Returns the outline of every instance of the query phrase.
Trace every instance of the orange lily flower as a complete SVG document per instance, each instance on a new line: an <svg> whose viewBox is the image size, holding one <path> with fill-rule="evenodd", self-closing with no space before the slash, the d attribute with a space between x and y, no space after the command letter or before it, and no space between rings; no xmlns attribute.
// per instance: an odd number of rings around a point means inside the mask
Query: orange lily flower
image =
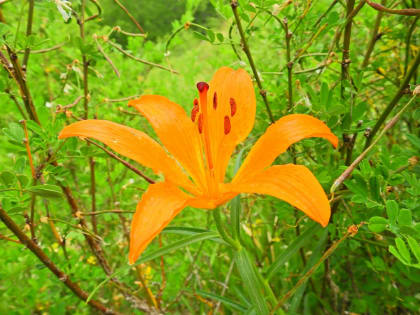
<svg viewBox="0 0 420 315"><path fill-rule="evenodd" d="M199 99L195 99L190 118L182 107L164 97L155 95L145 95L138 99L129 102L129 106L133 106L150 122L162 144L161 145L141 131L105 120L86 120L77 122L66 127L60 132L59 139L76 136L92 138L102 142L118 153L131 159L164 175L165 181L150 185L138 204L131 225L129 262L134 263L154 237L164 229L175 216L187 206L205 209L213 209L242 193L254 193L271 195L289 203L325 227L328 223L330 216L330 206L326 195L316 178L305 166L291 164L271 166L276 157L287 150L290 145L304 138L315 137L325 138L337 147L338 139L323 122L309 115L299 114L288 115L283 117L269 127L252 148L231 183L224 182L227 165L236 146L246 138L252 129L255 121L256 101L252 80L246 71L222 67L217 71L209 84L202 82L198 83Z"/></svg>

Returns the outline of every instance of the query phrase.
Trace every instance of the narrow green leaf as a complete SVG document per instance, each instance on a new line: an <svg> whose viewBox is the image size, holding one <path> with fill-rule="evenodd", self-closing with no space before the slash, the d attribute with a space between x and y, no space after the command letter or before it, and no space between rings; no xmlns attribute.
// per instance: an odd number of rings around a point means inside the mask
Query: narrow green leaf
<svg viewBox="0 0 420 315"><path fill-rule="evenodd" d="M52 185L46 184L44 185L39 185L30 187L25 189L25 190L33 193L46 198L58 198L62 197L62 193L60 187L55 185Z"/></svg>
<svg viewBox="0 0 420 315"><path fill-rule="evenodd" d="M257 272L247 252L242 248L235 252L234 259L240 275L245 286L248 292L249 297L252 303L256 309L257 314L262 315L268 314L269 312L267 305L264 298L262 285L258 279Z"/></svg>
<svg viewBox="0 0 420 315"><path fill-rule="evenodd" d="M408 263L400 254L396 248L392 245L391 244L388 248L390 253L394 255L397 259L401 261L403 264L408 265Z"/></svg>
<svg viewBox="0 0 420 315"><path fill-rule="evenodd" d="M386 210L388 218L391 224L395 224L398 214L399 208L398 203L394 200L387 200L386 203Z"/></svg>
<svg viewBox="0 0 420 315"><path fill-rule="evenodd" d="M209 29L205 32L207 32L207 35L209 39L209 41L213 43L215 39L215 35L214 32Z"/></svg>
<svg viewBox="0 0 420 315"><path fill-rule="evenodd" d="M197 242L203 241L208 239L217 238L218 233L214 232L203 232L205 233L200 233L183 239L166 246L147 254L142 256L135 264L136 265L149 261L173 251L184 247Z"/></svg>
<svg viewBox="0 0 420 315"><path fill-rule="evenodd" d="M232 300L225 297L220 296L212 293L206 292L199 290L197 290L194 292L205 298L208 298L222 303L230 308L237 310L241 312L245 312L247 309L246 307Z"/></svg>
<svg viewBox="0 0 420 315"><path fill-rule="evenodd" d="M319 231L321 227L318 223L312 222L308 228L297 238L289 245L287 249L280 254L266 272L267 276L267 280L271 278L278 270L280 268L284 265L284 263L288 261L291 256L293 255L310 240L312 239L313 235Z"/></svg>
<svg viewBox="0 0 420 315"><path fill-rule="evenodd" d="M410 248L412 252L416 258L419 263L420 263L420 246L418 242L412 237L411 236L407 236L407 241Z"/></svg>
<svg viewBox="0 0 420 315"><path fill-rule="evenodd" d="M411 258L410 253L403 239L402 239L398 237L398 238L395 239L396 246L400 254L404 259L406 261L409 263L411 262Z"/></svg>
<svg viewBox="0 0 420 315"><path fill-rule="evenodd" d="M309 269L313 267L320 258L322 254L325 247L328 234L328 230L324 229L319 240L316 245L314 250L307 263L302 273L305 274ZM290 308L288 310L289 314L296 314L307 285L308 280L306 280L304 284L298 288L294 294L292 299Z"/></svg>
<svg viewBox="0 0 420 315"><path fill-rule="evenodd" d="M207 232L212 232L211 230L201 229L202 228L184 227L167 227L160 233L168 234L189 235L189 236ZM224 240L219 237L215 237L210 240L223 244L228 245Z"/></svg>
<svg viewBox="0 0 420 315"><path fill-rule="evenodd" d="M204 229L199 228L187 227L167 227L160 233L169 234L189 235L196 235L197 233L212 232L212 231Z"/></svg>

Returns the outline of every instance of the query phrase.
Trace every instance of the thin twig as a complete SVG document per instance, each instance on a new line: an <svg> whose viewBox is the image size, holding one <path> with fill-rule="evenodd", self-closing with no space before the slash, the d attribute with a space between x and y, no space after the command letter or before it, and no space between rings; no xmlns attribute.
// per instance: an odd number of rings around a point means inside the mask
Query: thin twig
<svg viewBox="0 0 420 315"><path fill-rule="evenodd" d="M353 162L334 182L331 188L330 192L333 194L336 189L341 186L344 180L347 179L356 167L366 156L374 147L387 131L393 127L399 119L400 117L413 101L417 97L415 94L409 101L386 125L378 136Z"/></svg>
<svg viewBox="0 0 420 315"><path fill-rule="evenodd" d="M345 82L349 80L349 67L351 62L350 57L350 46L352 27L352 21L346 24L344 32L343 45L342 55L341 70L341 99L345 98L344 97L345 86ZM347 8L346 6L347 17L350 15L354 8L355 0L347 0ZM351 109L350 114L351 116Z"/></svg>
<svg viewBox="0 0 420 315"><path fill-rule="evenodd" d="M25 77L21 67L18 61L17 55L11 50L9 46L5 45L11 62L11 68L8 61L0 51L0 59L3 66L11 75L15 81L18 86L20 93L22 99L26 110L29 115L30 119L31 119L40 124L40 122L35 109L31 95L27 86Z"/></svg>
<svg viewBox="0 0 420 315"><path fill-rule="evenodd" d="M120 214L124 213L131 214L135 212L136 211L122 210L100 210L102 211L90 212L83 212L79 213L80 215L85 216L96 215L110 213L116 213Z"/></svg>
<svg viewBox="0 0 420 315"><path fill-rule="evenodd" d="M16 240L8 237L4 235L0 234L0 239L1 239L12 242L19 244L23 244L18 240Z"/></svg>
<svg viewBox="0 0 420 315"><path fill-rule="evenodd" d="M128 57L134 60L139 62L150 66L159 68L170 72L175 74L179 74L179 72L175 70L164 66L159 64L153 63L143 59L136 57L132 55L128 52L123 49L116 44L109 40L106 42Z"/></svg>
<svg viewBox="0 0 420 315"><path fill-rule="evenodd" d="M271 312L271 314L274 314L276 310L280 308L284 303L288 299L292 296L297 289L317 270L321 263L327 259L337 248L341 243L349 237L352 237L357 234L358 230L364 223L363 222L358 225L353 225L348 228L347 233L337 241L332 244L324 253L317 263L302 276L293 288L286 293L274 308Z"/></svg>
<svg viewBox="0 0 420 315"><path fill-rule="evenodd" d="M391 14L401 15L410 16L420 16L420 9L413 8L401 9L390 9L380 4L374 2L368 1L367 0L368 5L372 7L374 9L378 11L385 12Z"/></svg>
<svg viewBox="0 0 420 315"><path fill-rule="evenodd" d="M393 98L379 118L366 140L365 149L369 146L373 138L377 132L388 116L394 108L398 103L398 102L405 93L406 90L412 77L417 70L420 63L420 51L416 57L403 80L402 84L401 84L399 89Z"/></svg>
<svg viewBox="0 0 420 315"><path fill-rule="evenodd" d="M242 27L238 11L238 5L239 5L237 0L232 0L230 4L235 18L236 23L241 39L243 51L244 51L247 57L252 70L259 89L259 93L262 97L269 117L271 122L274 123L274 119L267 97L267 91L263 89L263 88L259 74L257 70L251 53Z"/></svg>
<svg viewBox="0 0 420 315"><path fill-rule="evenodd" d="M114 99L104 98L103 101L105 103L111 103L120 102L124 102L140 97L140 95L131 95L133 96L123 97L125 98Z"/></svg>
<svg viewBox="0 0 420 315"><path fill-rule="evenodd" d="M27 22L26 37L28 38L32 33L32 29L34 10L34 0L28 0L29 4L28 17ZM30 48L27 43L27 47L25 49L24 56L22 64L22 68L25 69L26 69L30 53Z"/></svg>
<svg viewBox="0 0 420 315"><path fill-rule="evenodd" d="M375 24L372 30L371 35L369 42L368 47L365 54L364 59L362 63L362 68L364 68L369 64L369 60L372 53L375 45L377 41L379 38L378 33L383 14L380 10L377 14L376 21L375 19ZM382 4L384 5L386 4L386 0L382 0Z"/></svg>
<svg viewBox="0 0 420 315"><path fill-rule="evenodd" d="M121 2L117 0L114 0L114 1L127 15L130 19L136 26L139 30L140 32L144 34L145 33L143 29L139 23L136 20L133 16Z"/></svg>
<svg viewBox="0 0 420 315"><path fill-rule="evenodd" d="M292 37L292 33L289 30L288 21L286 17L283 21L285 30L286 52L286 59L287 65L288 79L287 84L288 82L288 107L289 113L293 108L293 88L292 83L293 77L293 67L294 63L291 60L291 53L290 42Z"/></svg>
<svg viewBox="0 0 420 315"><path fill-rule="evenodd" d="M119 79L120 75L120 74L118 70L110 58L105 52L102 47L99 43L97 39L97 35L95 34L94 33L93 37L97 46L98 50L99 50L106 60L110 65L117 76Z"/></svg>
<svg viewBox="0 0 420 315"><path fill-rule="evenodd" d="M103 146L87 138L86 141L96 146L102 150L106 153L111 157L115 159L134 172L138 175L145 179L145 180L151 184L153 184L156 182L144 174L134 166L127 162L122 159Z"/></svg>
<svg viewBox="0 0 420 315"><path fill-rule="evenodd" d="M0 205L0 218L7 227L17 236L21 243L25 245L32 253L36 255L41 262L62 282L74 293L78 296L81 300L86 301L89 295L88 293L84 291L79 287L77 283L73 282L67 274L66 274L56 266L39 246L29 238L25 234L13 220L9 216L4 209ZM103 313L108 314L118 314L118 313L108 308L98 301L91 299L88 303L89 305Z"/></svg>

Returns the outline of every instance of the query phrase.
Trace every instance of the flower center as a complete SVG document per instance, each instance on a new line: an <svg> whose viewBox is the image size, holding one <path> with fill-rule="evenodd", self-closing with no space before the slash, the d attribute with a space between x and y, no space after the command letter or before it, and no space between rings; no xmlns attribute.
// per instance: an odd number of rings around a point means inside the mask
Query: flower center
<svg viewBox="0 0 420 315"><path fill-rule="evenodd" d="M216 90L208 99L209 85L205 82L197 82L197 88L199 92L199 99L195 98L193 102L193 107L191 111L191 120L196 123L199 134L200 134L203 146L205 162L207 166L206 176L208 184L208 191L210 195L217 193L217 184L215 178L215 156L217 156L217 144L221 139L218 137L227 135L231 132L232 126L231 120L237 111L237 105L235 99L230 96L228 103L220 103L221 99ZM217 130L210 130L210 128L222 128L219 133ZM212 141L218 142L213 144ZM216 152L212 152L212 150L216 150ZM210 137L217 137L213 139Z"/></svg>

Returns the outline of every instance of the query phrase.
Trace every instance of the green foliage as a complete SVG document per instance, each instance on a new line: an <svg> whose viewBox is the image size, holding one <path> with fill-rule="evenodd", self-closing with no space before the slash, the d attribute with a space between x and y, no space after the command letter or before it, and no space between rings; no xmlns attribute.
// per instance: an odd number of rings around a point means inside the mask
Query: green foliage
<svg viewBox="0 0 420 315"><path fill-rule="evenodd" d="M135 266L127 266L129 223L137 203L150 184L95 146L75 138L60 141L57 136L64 126L86 116L85 97L89 118L106 119L155 135L147 120L126 106L127 100L143 94L162 95L180 104L189 112L196 94L195 82L208 81L219 66L242 68L253 74L228 1L220 0L145 1L121 1L147 34L146 38L138 35L140 30L114 0L100 1L101 16L85 21L82 39L79 24L81 1L71 1L71 9L59 1L36 1L31 35L26 34L28 0L14 0L0 4L0 53L10 60L5 44L15 53L21 66L26 48L31 50L27 65L22 71L41 125L29 119L26 100L7 67L2 66L0 77L0 205L24 232L31 238L31 216L38 245L53 262L94 299L122 313L140 314L124 296L113 276L137 296L151 304L148 289L159 301L167 314L202 314L217 310L222 314L269 314L277 302L298 283L299 287L277 312L292 314L415 314L420 308L419 290L420 286L420 112L418 98L330 198L333 212L329 225L324 229L288 204L273 197L242 194L220 209L227 232L240 245L236 249L218 233L210 212L187 208L150 245ZM363 152L367 136L397 92L420 47L416 17L384 14L375 38L375 45L366 66L362 66L378 13L366 4L354 18L350 43L349 78L342 80L343 37L333 44L338 29L343 31L346 18L345 1L338 1L327 11L332 1L258 1L250 2L240 0L238 10L248 44L275 119L291 113L310 114L324 121L341 140L336 151L325 141L317 138L302 140L276 159L275 164L295 163L307 166L314 174L326 192L353 160ZM32 252L16 242L16 236L0 221L0 314L89 314L91 310L53 275ZM256 85L257 114L253 132L235 151L228 167L226 181L232 179L249 150L270 124L265 105ZM284 29L285 18L291 34L293 107L288 104L287 50ZM363 223L357 234L344 240L318 269L311 270L327 250L347 232L348 226ZM112 269L111 275L106 273L86 240L86 234L98 240ZM92 209L92 181L90 160L94 161L96 200ZM406 92L382 126L410 99ZM94 1L86 1L86 19L98 11ZM135 166L158 182L164 178L140 165ZM85 96L84 60L88 60L88 91ZM418 81L417 69L407 88L413 90ZM97 233L93 233L92 211L97 211ZM77 211L62 187L70 187ZM179 71L178 75L149 63ZM397 8L405 8L411 1L402 1ZM301 283L297 282L309 271L311 275ZM28 140L26 136L22 119L26 120ZM81 227L81 217L87 222L87 228ZM32 152L28 156L26 140Z"/></svg>

